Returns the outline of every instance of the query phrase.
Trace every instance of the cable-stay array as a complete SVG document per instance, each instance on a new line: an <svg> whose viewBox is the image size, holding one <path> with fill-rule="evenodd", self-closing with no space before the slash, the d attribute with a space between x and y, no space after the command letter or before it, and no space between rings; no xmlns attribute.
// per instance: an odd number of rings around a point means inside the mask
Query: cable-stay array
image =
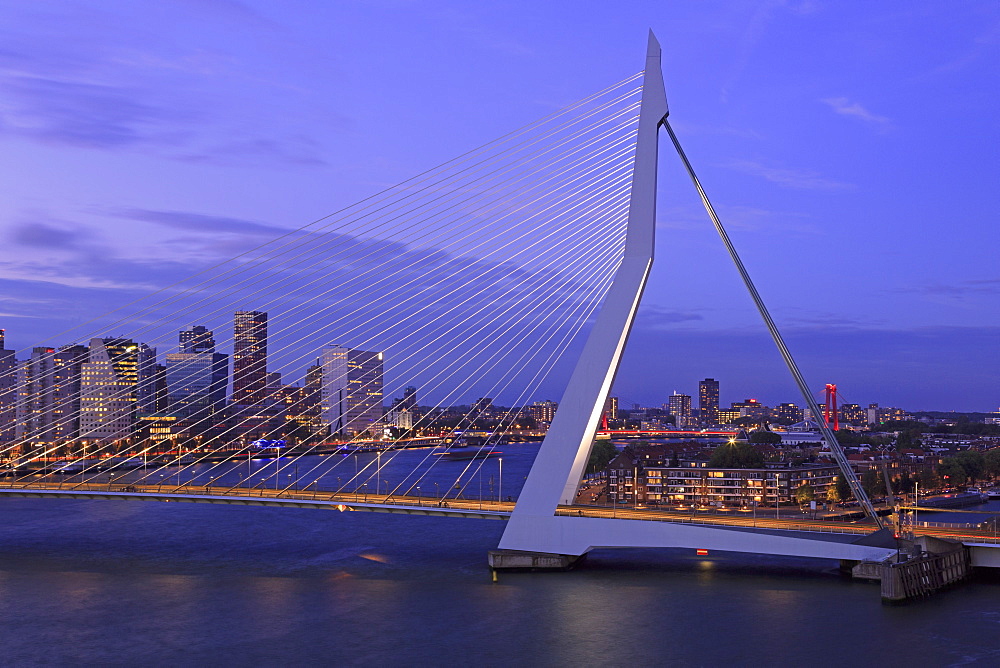
<svg viewBox="0 0 1000 668"><path fill-rule="evenodd" d="M641 72L546 117L399 184L40 343L57 355L61 342L116 338L172 351L179 330L198 323L217 333L236 311L267 312L267 372L298 380L310 367L329 372L317 359L324 346L334 344L384 355L387 397L412 384L427 398L409 433L422 433L441 410L482 397L501 397L510 409L493 417L490 434L444 488L441 499L464 494L504 435L574 349L609 287L624 250L641 85ZM156 484L165 491L181 492L197 485L238 494L273 488L279 494L304 487L338 493L376 486L409 439L399 434L385 440L375 427L356 433L331 432L321 382L309 392L300 385L279 396L269 389L249 402L187 415L170 414L174 406L143 416L139 396L155 391L158 379L151 375L65 387L65 370L52 365L31 377L38 393L22 389L16 401L17 439L0 445L1 485L59 484L72 490L102 483L130 486ZM454 442L450 433L439 433L437 448L422 450L415 467L387 483L384 496L412 495ZM84 414L95 407L108 413L123 409L129 429L108 437L83 427ZM273 448L276 464L242 476L238 463L261 452L260 443L284 442L285 449ZM374 449L379 455L347 474L342 455ZM182 426L166 440L139 426L158 422ZM381 393L381 377L350 388L355 393ZM459 419L459 424L473 424L482 410L474 404ZM214 335L219 351L235 346L235 335ZM90 415L89 420L105 425L122 415ZM57 406L61 409L39 421L38 406ZM379 394L380 426L390 419ZM293 417L306 432L289 427Z"/></svg>

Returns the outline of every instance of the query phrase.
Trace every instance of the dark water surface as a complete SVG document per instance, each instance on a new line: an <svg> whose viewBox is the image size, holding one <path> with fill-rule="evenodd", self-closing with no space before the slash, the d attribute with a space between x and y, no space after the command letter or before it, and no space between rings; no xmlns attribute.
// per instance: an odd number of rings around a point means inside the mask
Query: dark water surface
<svg viewBox="0 0 1000 668"><path fill-rule="evenodd" d="M580 569L569 573L501 574L499 583L491 583L485 553L498 543L502 522L327 511L142 502L0 499L0 661L3 665L206 666L248 665L487 666L732 666L875 666L1000 665L1000 580L982 579L909 606L882 606L878 586L845 580L836 573L836 562L719 554L704 558L679 550L597 551ZM518 469L513 460L504 464L505 487Z"/></svg>

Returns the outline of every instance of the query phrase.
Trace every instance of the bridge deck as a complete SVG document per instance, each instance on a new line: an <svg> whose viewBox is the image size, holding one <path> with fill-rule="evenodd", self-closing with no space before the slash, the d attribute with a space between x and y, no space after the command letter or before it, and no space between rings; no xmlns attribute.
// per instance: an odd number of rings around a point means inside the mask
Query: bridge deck
<svg viewBox="0 0 1000 668"><path fill-rule="evenodd" d="M0 494L7 497L106 499L268 506L452 517L475 519L508 520L515 502L460 499L451 498L443 501L432 497L296 490L254 489L192 485L110 485L106 483L0 484ZM560 506L556 514L560 516L663 522L702 525L756 532L802 532L812 534L818 539L844 540L873 533L874 527L863 522L851 523L818 520L756 517L745 514L721 515L648 509L610 508L584 505ZM924 534L981 545L1000 545L1000 535L988 530L927 527L920 532Z"/></svg>

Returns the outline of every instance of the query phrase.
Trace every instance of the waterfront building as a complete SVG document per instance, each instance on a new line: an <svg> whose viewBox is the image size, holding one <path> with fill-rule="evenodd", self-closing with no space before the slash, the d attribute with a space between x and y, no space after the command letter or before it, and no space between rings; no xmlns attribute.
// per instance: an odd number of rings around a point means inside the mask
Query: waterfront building
<svg viewBox="0 0 1000 668"><path fill-rule="evenodd" d="M255 311L237 311L234 315L233 383L232 398L233 403L243 405L251 405L263 402L267 395L267 334L268 320L267 313Z"/></svg>
<svg viewBox="0 0 1000 668"><path fill-rule="evenodd" d="M329 426L331 433L351 437L367 433L374 435L383 417L383 356L381 352L366 351L330 344L322 349L320 362L322 367L321 410L323 423Z"/></svg>
<svg viewBox="0 0 1000 668"><path fill-rule="evenodd" d="M699 413L702 424L706 426L716 424L722 424L718 415L720 405L719 382L712 378L707 378L699 382Z"/></svg>
<svg viewBox="0 0 1000 668"><path fill-rule="evenodd" d="M16 431L15 427L16 417L17 391L17 365L16 354L14 350L5 349L5 330L0 329L0 442L8 442L16 439Z"/></svg>
<svg viewBox="0 0 1000 668"><path fill-rule="evenodd" d="M527 407L528 414L538 422L543 423L550 424L554 418L555 413L558 408L558 403L550 400L543 400L545 401L535 402Z"/></svg>
<svg viewBox="0 0 1000 668"><path fill-rule="evenodd" d="M681 394L675 391L669 398L667 407L670 415L674 416L676 427L682 429L693 425L691 399L691 395Z"/></svg>
<svg viewBox="0 0 1000 668"><path fill-rule="evenodd" d="M168 398L168 411L177 417L189 418L203 429L208 427L207 420L213 415L221 411L225 405L225 395L228 378L228 356L216 353L212 332L201 326L179 332L180 352L166 355L165 373Z"/></svg>
<svg viewBox="0 0 1000 668"><path fill-rule="evenodd" d="M157 349L140 342L137 361L138 381L136 389L136 397L137 409L140 414L150 414L166 410L168 403L166 381L166 366L157 363Z"/></svg>
<svg viewBox="0 0 1000 668"><path fill-rule="evenodd" d="M137 419L136 389L139 382L139 367L140 345L130 339L120 338L95 338L90 341L88 361L81 366L80 407L80 438L107 441L124 439L130 435Z"/></svg>
<svg viewBox="0 0 1000 668"><path fill-rule="evenodd" d="M63 442L74 439L79 435L80 421L82 368L89 358L89 351L85 346L69 345L58 348L40 347L33 348L30 358L19 363L17 371L17 404L15 414L15 438L19 441L50 443Z"/></svg>
<svg viewBox="0 0 1000 668"><path fill-rule="evenodd" d="M661 453L650 455L642 449L622 452L606 468L609 498L619 504L661 505L670 503L716 505L731 507L746 507L763 504L786 503L794 500L796 490L804 484L809 484L817 500L824 500L840 469L834 464L793 464L789 462L769 463L763 467L742 469L710 467L707 461L696 459L669 460Z"/></svg>

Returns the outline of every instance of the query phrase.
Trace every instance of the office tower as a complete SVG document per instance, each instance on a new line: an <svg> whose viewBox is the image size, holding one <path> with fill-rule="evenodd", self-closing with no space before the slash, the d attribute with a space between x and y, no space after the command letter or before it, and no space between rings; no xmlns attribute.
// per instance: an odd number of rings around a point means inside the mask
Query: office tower
<svg viewBox="0 0 1000 668"><path fill-rule="evenodd" d="M415 412L417 408L417 388L413 386L407 386L404 390L403 396L400 400L399 405L402 408L411 412Z"/></svg>
<svg viewBox="0 0 1000 668"><path fill-rule="evenodd" d="M416 395L417 389L413 386L407 386L404 390L402 397L393 399L387 418L388 422L393 426L403 429L411 429L415 423L416 419L417 399Z"/></svg>
<svg viewBox="0 0 1000 668"><path fill-rule="evenodd" d="M210 425L208 421L210 417L224 408L226 387L228 379L228 357L215 352L213 333L202 326L196 326L191 329L179 332L180 353L167 354L165 374L169 412L178 417L189 418L202 429L207 429Z"/></svg>
<svg viewBox="0 0 1000 668"><path fill-rule="evenodd" d="M15 424L15 438L20 441L51 443L71 440L79 435L80 420L82 367L89 357L89 352L85 346L71 345L58 348L38 347L33 349L30 358L18 364L17 389L17 402Z"/></svg>
<svg viewBox="0 0 1000 668"><path fill-rule="evenodd" d="M90 340L89 361L82 365L81 376L81 389L80 438L106 441L123 439L131 435L137 416L137 388L139 377L140 345L129 339L119 338L95 338Z"/></svg>
<svg viewBox="0 0 1000 668"><path fill-rule="evenodd" d="M206 329L204 326L198 325L188 330L181 330L179 333L180 353L198 353L215 352L214 332Z"/></svg>
<svg viewBox="0 0 1000 668"><path fill-rule="evenodd" d="M336 345L331 345L323 348L321 357L322 375L321 407L324 424L329 425L332 433L352 437L367 432L372 435L383 416L383 356L381 352L364 351Z"/></svg>
<svg viewBox="0 0 1000 668"><path fill-rule="evenodd" d="M137 411L141 414L150 414L165 410L166 406L165 367L157 363L157 349L140 342L138 351L136 399Z"/></svg>
<svg viewBox="0 0 1000 668"><path fill-rule="evenodd" d="M720 404L719 381L711 378L707 378L699 382L699 411L701 419L703 425L719 424L719 418L718 414Z"/></svg>
<svg viewBox="0 0 1000 668"><path fill-rule="evenodd" d="M5 345L5 330L0 329L0 442L8 442L13 440L16 436L15 424L16 418L17 390L17 367L16 354L14 350L6 350Z"/></svg>
<svg viewBox="0 0 1000 668"><path fill-rule="evenodd" d="M252 311L237 311L234 317L233 387L232 396L233 404L250 405L263 402L267 395L267 313Z"/></svg>
<svg viewBox="0 0 1000 668"><path fill-rule="evenodd" d="M605 411L609 419L613 420L618 418L619 410L619 398L614 396L610 396L606 399L605 406Z"/></svg>
<svg viewBox="0 0 1000 668"><path fill-rule="evenodd" d="M184 418L193 418L198 421L205 420L225 407L225 391L228 373L228 360L226 355L215 353L173 353L167 355L165 371L169 413Z"/></svg>
<svg viewBox="0 0 1000 668"><path fill-rule="evenodd" d="M692 425L692 414L691 395L681 394L675 391L668 399L668 412L675 417L675 426L679 428L685 428Z"/></svg>

